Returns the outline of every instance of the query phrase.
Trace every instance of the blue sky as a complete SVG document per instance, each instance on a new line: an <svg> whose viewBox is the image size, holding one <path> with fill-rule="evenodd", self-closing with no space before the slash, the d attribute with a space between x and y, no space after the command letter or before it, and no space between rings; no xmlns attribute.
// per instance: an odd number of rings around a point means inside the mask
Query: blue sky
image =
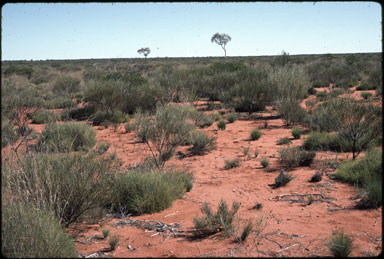
<svg viewBox="0 0 384 259"><path fill-rule="evenodd" d="M2 60L84 59L89 58L130 58L141 57L137 50L143 47L148 47L152 50L148 57L190 57L223 56L224 52L220 46L209 41L215 32L230 34L232 39L227 46L227 56L246 56L277 55L283 50L292 55L303 54L382 52L381 5L375 2L310 2L219 2L151 3L130 3L24 3L3 5L1 11L2 18L1 53Z"/></svg>

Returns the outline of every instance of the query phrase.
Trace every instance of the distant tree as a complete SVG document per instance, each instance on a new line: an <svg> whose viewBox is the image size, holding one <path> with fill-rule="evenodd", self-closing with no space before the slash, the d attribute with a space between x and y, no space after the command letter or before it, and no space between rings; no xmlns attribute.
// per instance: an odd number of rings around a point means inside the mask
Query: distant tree
<svg viewBox="0 0 384 259"><path fill-rule="evenodd" d="M216 33L212 36L211 41L213 43L215 43L221 46L223 49L225 53L225 59L226 57L226 48L225 50L226 45L230 40L231 42L231 38L228 34L222 33L224 34Z"/></svg>
<svg viewBox="0 0 384 259"><path fill-rule="evenodd" d="M145 59L150 52L151 52L150 48L146 47L147 48L142 48L138 50L139 55L140 54L143 54L145 57Z"/></svg>

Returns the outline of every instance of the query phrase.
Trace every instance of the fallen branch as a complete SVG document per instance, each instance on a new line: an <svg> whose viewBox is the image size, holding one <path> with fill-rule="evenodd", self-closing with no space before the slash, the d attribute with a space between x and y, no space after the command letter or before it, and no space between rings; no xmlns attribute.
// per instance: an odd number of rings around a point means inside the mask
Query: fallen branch
<svg viewBox="0 0 384 259"><path fill-rule="evenodd" d="M291 248L297 245L302 245L299 243L297 243L295 244L279 250L276 252L278 253Z"/></svg>
<svg viewBox="0 0 384 259"><path fill-rule="evenodd" d="M141 228L147 230L154 231L158 232L158 234L163 233L167 235L171 234L175 235L177 233L184 232L179 230L180 225L176 223L174 224L168 224L155 220L131 220L127 219L129 220L123 220L113 224L114 225L116 226L129 225ZM151 235L153 236L157 235L157 232L156 234Z"/></svg>

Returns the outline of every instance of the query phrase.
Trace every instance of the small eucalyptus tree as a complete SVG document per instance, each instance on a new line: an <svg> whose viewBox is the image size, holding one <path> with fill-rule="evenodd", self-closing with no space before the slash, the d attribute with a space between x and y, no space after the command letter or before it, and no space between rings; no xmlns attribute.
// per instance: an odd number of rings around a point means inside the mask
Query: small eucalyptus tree
<svg viewBox="0 0 384 259"><path fill-rule="evenodd" d="M148 54L150 54L151 51L150 48L146 47L147 48L142 48L137 51L139 54L143 54L145 57L146 58Z"/></svg>
<svg viewBox="0 0 384 259"><path fill-rule="evenodd" d="M221 46L223 49L225 53L225 59L226 57L226 45L230 40L231 42L231 38L228 34L222 33L224 34L216 33L212 36L211 41L213 43L215 43Z"/></svg>

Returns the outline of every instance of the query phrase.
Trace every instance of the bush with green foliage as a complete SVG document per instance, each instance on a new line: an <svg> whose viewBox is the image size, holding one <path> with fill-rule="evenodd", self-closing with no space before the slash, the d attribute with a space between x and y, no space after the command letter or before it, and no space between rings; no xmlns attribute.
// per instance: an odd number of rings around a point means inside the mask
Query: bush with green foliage
<svg viewBox="0 0 384 259"><path fill-rule="evenodd" d="M119 111L113 112L115 113L110 113L106 111L97 111L95 114L90 117L90 120L92 120L92 125L96 126L104 124L121 124L129 121L129 117L128 114L125 114Z"/></svg>
<svg viewBox="0 0 384 259"><path fill-rule="evenodd" d="M372 94L368 92L362 92L361 94L361 98L362 97L366 100L370 98L371 96L372 98Z"/></svg>
<svg viewBox="0 0 384 259"><path fill-rule="evenodd" d="M228 121L228 123L232 123L238 119L238 114L236 113L231 113L227 115L226 118Z"/></svg>
<svg viewBox="0 0 384 259"><path fill-rule="evenodd" d="M5 185L5 189L10 191L14 197L24 203L40 209L45 209L53 213L60 221L65 226L77 221L88 211L95 208L101 207L107 204L110 187L108 180L113 164L111 161L106 159L78 154L39 154L33 153L26 156L22 159L14 163L5 163L2 169L2 174Z"/></svg>
<svg viewBox="0 0 384 259"><path fill-rule="evenodd" d="M269 163L269 162L268 158L264 157L262 157L260 162L263 168L264 168L268 167Z"/></svg>
<svg viewBox="0 0 384 259"><path fill-rule="evenodd" d="M365 81L364 81L360 83L361 84L357 86L356 89L357 91L366 90L374 90L377 88L373 85L372 85Z"/></svg>
<svg viewBox="0 0 384 259"><path fill-rule="evenodd" d="M200 218L196 217L194 219L195 232L195 236L203 237L215 234L221 232L226 236L230 236L233 232L234 228L233 221L234 221L234 217L240 207L240 203L236 202L233 202L231 210L229 210L227 203L223 200L221 200L218 206L216 213L213 212L211 208L206 201L201 209L204 214L204 216Z"/></svg>
<svg viewBox="0 0 384 259"><path fill-rule="evenodd" d="M307 112L300 106L300 102L297 100L292 99L288 98L282 98L277 100L276 99L275 106L276 110L278 111L285 125L290 125L303 122L307 116Z"/></svg>
<svg viewBox="0 0 384 259"><path fill-rule="evenodd" d="M108 242L110 246L110 248L112 251L116 249L118 247L119 243L119 236L115 235L112 235L109 240Z"/></svg>
<svg viewBox="0 0 384 259"><path fill-rule="evenodd" d="M215 148L216 146L216 137L210 137L203 133L197 132L195 133L197 134L192 134L191 140L192 142L192 146L190 150L193 155L202 155L207 152Z"/></svg>
<svg viewBox="0 0 384 259"><path fill-rule="evenodd" d="M225 130L226 128L226 124L224 120L220 120L217 122L217 126L219 130Z"/></svg>
<svg viewBox="0 0 384 259"><path fill-rule="evenodd" d="M76 78L69 76L64 76L57 78L57 79L53 85L53 87L52 89L55 94L70 94L75 93L80 91L80 80Z"/></svg>
<svg viewBox="0 0 384 259"><path fill-rule="evenodd" d="M240 160L237 158L235 158L231 160L225 160L225 164L224 169L227 170L237 167L241 166L240 165Z"/></svg>
<svg viewBox="0 0 384 259"><path fill-rule="evenodd" d="M117 174L113 176L112 189L111 195L112 199L111 208L114 213L126 215L128 214L139 215L161 211L171 206L173 201L182 197L186 191L190 191L193 183L193 178L191 173L180 171L168 171L164 172L160 171L150 171L137 169L129 171L123 174Z"/></svg>
<svg viewBox="0 0 384 259"><path fill-rule="evenodd" d="M280 138L277 143L279 145L290 144L292 142L289 138L285 137L284 138Z"/></svg>
<svg viewBox="0 0 384 259"><path fill-rule="evenodd" d="M72 123L63 124L51 123L53 124L48 124L41 134L38 141L36 146L36 150L42 152L60 152L83 151L87 151L93 147L96 143L96 134L92 127L88 125L84 124L80 124Z"/></svg>
<svg viewBox="0 0 384 259"><path fill-rule="evenodd" d="M315 95L316 95L317 99L321 101L325 101L328 97L328 93L324 91L317 91Z"/></svg>
<svg viewBox="0 0 384 259"><path fill-rule="evenodd" d="M260 130L258 129L253 129L250 134L250 139L254 141L259 139L260 138L262 134Z"/></svg>
<svg viewBox="0 0 384 259"><path fill-rule="evenodd" d="M24 258L28 257L33 258L74 258L78 256L74 245L74 241L64 230L56 218L43 208L38 209L28 204L8 201L2 204L2 234L1 238L2 242L1 248L3 256L7 258Z"/></svg>
<svg viewBox="0 0 384 259"><path fill-rule="evenodd" d="M313 131L309 133L309 134L304 140L302 146L305 150L320 151L327 151L327 150L339 152L350 152L352 149L351 145L346 141L336 134L332 133L322 132L317 131Z"/></svg>
<svg viewBox="0 0 384 259"><path fill-rule="evenodd" d="M343 229L336 232L332 233L331 240L326 244L330 251L334 257L348 257L350 254L352 250L353 242L351 238L347 235L344 234L344 230Z"/></svg>
<svg viewBox="0 0 384 259"><path fill-rule="evenodd" d="M363 151L370 147L376 140L382 137L382 109L362 102L349 99L339 98L334 98L321 105L319 105L311 116L310 127L314 129L324 130L329 132L333 131L341 138L348 143L351 147L352 154L354 159Z"/></svg>
<svg viewBox="0 0 384 259"><path fill-rule="evenodd" d="M13 126L8 122L2 122L1 129L1 138L2 148L8 145L12 145L17 141L18 137Z"/></svg>
<svg viewBox="0 0 384 259"><path fill-rule="evenodd" d="M275 177L274 184L270 184L269 186L272 186L273 189L278 188L284 186L290 182L294 177L289 173L288 173L283 170L282 170L276 178Z"/></svg>
<svg viewBox="0 0 384 259"><path fill-rule="evenodd" d="M302 130L297 127L293 127L295 128L292 128L291 132L293 137L295 138L293 139L300 139L302 132Z"/></svg>
<svg viewBox="0 0 384 259"><path fill-rule="evenodd" d="M67 118L67 117L71 119L80 121L81 120L89 120L97 111L95 106L91 105L86 105L86 106L69 110L68 116L61 116Z"/></svg>
<svg viewBox="0 0 384 259"><path fill-rule="evenodd" d="M101 142L98 146L97 148L97 152L101 155L103 154L109 149L110 145L110 144L105 142Z"/></svg>
<svg viewBox="0 0 384 259"><path fill-rule="evenodd" d="M365 208L376 208L382 206L382 151L376 150L371 150L362 158L358 160L348 161L340 165L335 175L336 179L338 179L363 188L365 190L365 194L360 202L359 201L358 207Z"/></svg>
<svg viewBox="0 0 384 259"><path fill-rule="evenodd" d="M55 122L61 120L60 115L56 114L55 112L44 109L40 110L39 110L32 115L32 123L37 124L43 124Z"/></svg>
<svg viewBox="0 0 384 259"><path fill-rule="evenodd" d="M173 154L176 148L186 142L187 139L194 127L193 125L187 122L189 115L189 111L186 107L175 105L166 105L162 106L157 106L154 117L147 113L139 112L135 113L135 135L148 146L152 152L152 155L159 169L160 168L164 168L165 162L169 160Z"/></svg>
<svg viewBox="0 0 384 259"><path fill-rule="evenodd" d="M5 69L4 74L5 75L7 76L13 74L27 76L28 79L30 79L34 71L34 70L32 67L24 65L10 65Z"/></svg>
<svg viewBox="0 0 384 259"><path fill-rule="evenodd" d="M48 109L58 109L71 108L76 107L76 103L74 103L70 97L62 96L60 96L58 97L44 102L43 107L47 108Z"/></svg>
<svg viewBox="0 0 384 259"><path fill-rule="evenodd" d="M298 146L296 146L292 147L282 148L278 150L279 154L279 162L286 165L289 168L295 166L308 166L312 163L314 158L316 154L314 151L307 151Z"/></svg>

